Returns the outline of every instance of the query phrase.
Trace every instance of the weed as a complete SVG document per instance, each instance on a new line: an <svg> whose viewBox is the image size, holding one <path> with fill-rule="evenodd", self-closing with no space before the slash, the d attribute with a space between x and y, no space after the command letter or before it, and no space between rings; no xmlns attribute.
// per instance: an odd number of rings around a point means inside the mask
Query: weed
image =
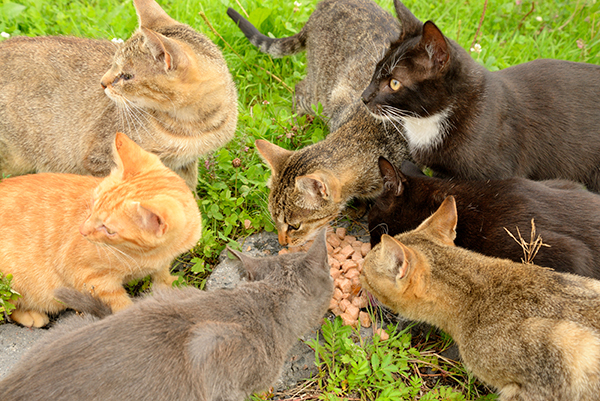
<svg viewBox="0 0 600 401"><path fill-rule="evenodd" d="M4 322L5 315L10 315L15 308L13 302L22 296L20 294L11 288L12 274L3 275L0 271L0 322Z"/></svg>

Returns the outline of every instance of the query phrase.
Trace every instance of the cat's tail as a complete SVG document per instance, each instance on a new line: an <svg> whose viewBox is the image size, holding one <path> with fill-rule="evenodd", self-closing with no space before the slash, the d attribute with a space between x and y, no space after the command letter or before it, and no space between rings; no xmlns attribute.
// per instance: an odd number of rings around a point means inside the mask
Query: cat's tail
<svg viewBox="0 0 600 401"><path fill-rule="evenodd" d="M112 314L111 308L106 304L96 297L89 293L83 293L71 288L62 287L55 290L54 294L57 299L65 304L69 308L73 309L80 312L87 313L99 318L103 318Z"/></svg>
<svg viewBox="0 0 600 401"><path fill-rule="evenodd" d="M226 14L233 20L251 43L258 48L261 52L269 54L275 57L280 57L297 53L304 50L306 39L305 31L301 30L298 34L289 37L281 38L271 38L259 32L257 28L236 11L229 7Z"/></svg>

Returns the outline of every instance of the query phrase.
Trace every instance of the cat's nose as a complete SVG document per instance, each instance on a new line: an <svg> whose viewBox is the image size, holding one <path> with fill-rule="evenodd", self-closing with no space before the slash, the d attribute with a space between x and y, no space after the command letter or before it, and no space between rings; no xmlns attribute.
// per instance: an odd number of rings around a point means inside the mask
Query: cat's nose
<svg viewBox="0 0 600 401"><path fill-rule="evenodd" d="M108 85L109 84L105 84L103 80L100 82L100 83L103 89L106 89Z"/></svg>

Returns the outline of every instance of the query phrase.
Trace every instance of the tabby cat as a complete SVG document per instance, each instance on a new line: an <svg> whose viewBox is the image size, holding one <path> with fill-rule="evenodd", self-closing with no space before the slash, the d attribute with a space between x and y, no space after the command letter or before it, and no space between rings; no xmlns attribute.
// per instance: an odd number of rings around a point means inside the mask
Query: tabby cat
<svg viewBox="0 0 600 401"><path fill-rule="evenodd" d="M363 108L358 108L353 116L337 130L327 136L324 140L296 151L286 150L265 140L256 140L256 148L272 170L269 184L270 190L268 206L276 225L280 244L297 246L311 239L319 229L335 218L345 209L348 202L354 197L367 199L376 197L381 191L383 183L376 164L380 154L399 164L409 156L403 138L390 132L360 116L369 113Z"/></svg>
<svg viewBox="0 0 600 401"><path fill-rule="evenodd" d="M112 142L117 131L123 132L145 149L158 155L165 164L183 177L190 188L196 189L198 156L224 144L234 135L237 119L237 93L227 66L218 48L205 36L169 17L154 0L134 0L140 23L139 29L121 46L110 41L68 37L17 37L0 42L0 174L15 175L33 172L58 172L106 176L111 170Z"/></svg>
<svg viewBox="0 0 600 401"><path fill-rule="evenodd" d="M537 60L494 72L489 71L474 60L455 42L445 37L432 21L422 23L407 10L398 14L402 27L402 33L377 66L371 82L362 95L364 101L374 115L398 125L402 124L414 160L433 169L437 174L469 179L501 179L516 176L539 180L561 178L580 182L597 193L600 188L600 66L589 64L555 60ZM394 0L398 10L400 1Z"/></svg>
<svg viewBox="0 0 600 401"><path fill-rule="evenodd" d="M255 258L232 251L243 263L250 280L234 289L219 289L208 292L191 287L156 292L123 311L100 320L87 315L83 318L78 316L51 330L0 382L0 394L11 401L51 399L55 401L169 400L242 401L251 393L267 389L277 378L289 351L305 331L318 325L327 309L333 293L333 285L328 266L324 229L308 252L263 258ZM85 296L62 289L56 295L72 307L105 315L106 308L96 307Z"/></svg>
<svg viewBox="0 0 600 401"><path fill-rule="evenodd" d="M377 156L383 155L399 163L409 156L405 140L389 126L371 116L360 100L360 94L367 85L377 61L400 31L397 20L371 0L324 0L319 2L302 30L292 37L273 39L261 34L257 29L231 8L228 13L252 43L262 51L278 57L307 49L307 77L296 85L296 106L299 113L312 113L311 105L321 103L331 132L324 141L295 152L288 151L261 139L256 142L257 148L272 170L270 181L269 210L277 226L280 244L299 245L312 238L319 228L338 216L353 197L372 198L382 189L377 167Z"/></svg>
<svg viewBox="0 0 600 401"><path fill-rule="evenodd" d="M262 52L278 57L294 54L306 49L306 77L295 86L295 95L296 109L299 114L314 114L312 107L320 102L323 107L323 115L327 117L330 131L336 131L347 118L354 113L354 103L360 101L360 95L367 86L378 61L400 32L399 24L391 15L371 0L322 0L317 5L307 22L298 34L284 38L271 38L260 33L253 25L230 7L226 12L237 24L249 41ZM369 119L368 114L364 118Z"/></svg>
<svg viewBox="0 0 600 401"><path fill-rule="evenodd" d="M451 195L455 197L460 220L457 225L456 245L490 256L507 258L517 262L527 258L522 248L504 229L508 229L517 238L517 226L523 238L529 241L531 237L531 222L533 218L537 233L548 246L541 246L533 261L538 265L552 268L556 270L600 278L600 196L585 190L581 184L562 180L553 180L538 182L520 178L481 181L445 180L426 176L412 163L405 161L400 172L384 158L379 158L379 165L384 183L384 191L376 200L369 213L369 227L372 247L379 242L383 233L394 235L414 229L425 219L435 212L447 196Z"/></svg>
<svg viewBox="0 0 600 401"><path fill-rule="evenodd" d="M13 273L12 287L23 296L17 300L11 318L22 325L40 327L48 323L48 316L66 308L54 299L53 290L64 285L82 292L90 291L117 312L132 303L122 285L128 281L150 275L156 284L170 286L176 277L169 274L170 266L175 257L195 245L201 234L201 220L196 201L183 179L162 164L157 156L142 149L121 132L113 140L115 167L109 176L103 179L94 177L55 173L44 173L8 178L0 181L0 204L4 212L0 214L0 270L4 274Z"/></svg>
<svg viewBox="0 0 600 401"><path fill-rule="evenodd" d="M479 379L498 390L500 400L553 400L558 401L597 400L600 389L600 282L586 277L556 272L546 268L486 256L454 246L457 213L453 197L448 197L434 214L413 231L392 237L383 234L381 241L366 257L361 278L363 286L385 304L408 319L422 321L436 326L447 332L457 344L464 364Z"/></svg>

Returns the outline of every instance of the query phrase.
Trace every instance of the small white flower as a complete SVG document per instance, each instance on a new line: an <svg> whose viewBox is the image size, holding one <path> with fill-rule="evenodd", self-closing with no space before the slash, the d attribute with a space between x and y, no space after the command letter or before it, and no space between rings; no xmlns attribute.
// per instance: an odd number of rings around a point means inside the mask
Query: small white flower
<svg viewBox="0 0 600 401"><path fill-rule="evenodd" d="M544 19L540 16L536 17L536 19L538 22L542 22L543 20Z"/></svg>
<svg viewBox="0 0 600 401"><path fill-rule="evenodd" d="M472 52L481 53L482 49L481 45L478 43L477 43L469 50Z"/></svg>
<svg viewBox="0 0 600 401"><path fill-rule="evenodd" d="M113 38L111 41L114 43L122 43L124 42L123 39L117 38Z"/></svg>
<svg viewBox="0 0 600 401"><path fill-rule="evenodd" d="M302 4L297 1L294 1L295 8L296 7L300 7L301 5Z"/></svg>
<svg viewBox="0 0 600 401"><path fill-rule="evenodd" d="M0 35L1 36L5 38L9 38L10 36L10 34L5 32L1 32Z"/></svg>

